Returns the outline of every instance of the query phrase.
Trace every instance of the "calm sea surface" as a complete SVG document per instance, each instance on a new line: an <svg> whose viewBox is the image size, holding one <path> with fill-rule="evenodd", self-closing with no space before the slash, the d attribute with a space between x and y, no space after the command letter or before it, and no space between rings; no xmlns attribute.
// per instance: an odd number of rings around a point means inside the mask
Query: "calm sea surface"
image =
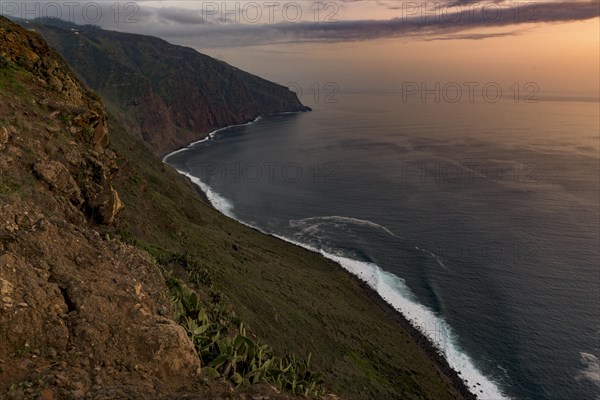
<svg viewBox="0 0 600 400"><path fill-rule="evenodd" d="M269 115L251 124L222 130L210 139L169 157L167 163L196 178L217 208L242 222L324 253L367 282L425 332L443 351L451 365L461 373L474 393L485 399L497 398L579 400L600 398L599 342L600 338L599 191L599 103L574 101L439 103L404 102L397 95L340 95L337 103L316 105L314 113Z"/></svg>

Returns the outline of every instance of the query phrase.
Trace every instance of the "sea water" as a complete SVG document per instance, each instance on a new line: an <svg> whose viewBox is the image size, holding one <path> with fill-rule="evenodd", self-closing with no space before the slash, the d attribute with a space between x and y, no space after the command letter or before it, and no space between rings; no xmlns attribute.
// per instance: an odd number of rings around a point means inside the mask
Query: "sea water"
<svg viewBox="0 0 600 400"><path fill-rule="evenodd" d="M600 398L600 357L599 174L599 102L556 98L529 103L508 101L495 102L423 103L388 94L345 94L334 103L316 104L314 112L265 116L251 123L214 132L210 138L164 159L199 185L217 209L241 222L320 253L339 262L342 267L362 278L438 346L452 367L460 373L472 392L484 400L501 398L575 400Z"/></svg>

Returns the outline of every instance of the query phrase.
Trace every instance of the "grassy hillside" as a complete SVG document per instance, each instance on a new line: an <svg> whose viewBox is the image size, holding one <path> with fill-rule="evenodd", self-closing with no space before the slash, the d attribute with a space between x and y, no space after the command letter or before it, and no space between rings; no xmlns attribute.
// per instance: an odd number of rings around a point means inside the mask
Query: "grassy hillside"
<svg viewBox="0 0 600 400"><path fill-rule="evenodd" d="M366 290L360 282L336 264L318 255L258 232L222 215L202 201L195 187L170 167L163 164L113 120L111 124L112 145L122 161L121 172L115 184L126 206L119 229L120 236L136 243L156 255L178 252L189 252L213 274L216 287L226 294L249 329L280 352L291 352L303 357L312 352L314 367L324 374L327 388L347 399L441 399L464 398L439 363L432 361L409 328L396 318L392 310Z"/></svg>

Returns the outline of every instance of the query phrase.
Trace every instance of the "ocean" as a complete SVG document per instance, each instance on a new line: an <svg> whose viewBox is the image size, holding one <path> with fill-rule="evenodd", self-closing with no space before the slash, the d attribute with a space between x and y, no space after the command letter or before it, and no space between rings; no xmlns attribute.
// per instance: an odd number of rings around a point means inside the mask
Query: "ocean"
<svg viewBox="0 0 600 400"><path fill-rule="evenodd" d="M363 279L433 341L480 399L496 398L566 400L600 399L600 239L599 102L554 97L533 102L505 100L444 102L407 100L393 93L342 93L332 102L315 104L313 112L264 116L249 124L216 131L210 137L164 159L202 188L213 205L223 213L253 227L324 254Z"/></svg>

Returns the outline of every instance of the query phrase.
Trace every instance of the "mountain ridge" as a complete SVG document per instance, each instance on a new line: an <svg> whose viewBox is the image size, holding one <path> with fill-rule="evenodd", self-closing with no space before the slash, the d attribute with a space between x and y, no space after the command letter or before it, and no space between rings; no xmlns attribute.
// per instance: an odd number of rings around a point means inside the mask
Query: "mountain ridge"
<svg viewBox="0 0 600 400"><path fill-rule="evenodd" d="M152 148L155 153L162 156L203 138L210 132L223 127L249 122L261 115L283 112L297 112L310 111L309 107L302 105L295 94L287 88L241 70L224 62L198 52L192 48L171 44L162 39L151 36L126 33L76 25L54 20L38 19L23 24L40 32L51 45L56 48L87 85L100 94L128 127L133 132Z"/></svg>

